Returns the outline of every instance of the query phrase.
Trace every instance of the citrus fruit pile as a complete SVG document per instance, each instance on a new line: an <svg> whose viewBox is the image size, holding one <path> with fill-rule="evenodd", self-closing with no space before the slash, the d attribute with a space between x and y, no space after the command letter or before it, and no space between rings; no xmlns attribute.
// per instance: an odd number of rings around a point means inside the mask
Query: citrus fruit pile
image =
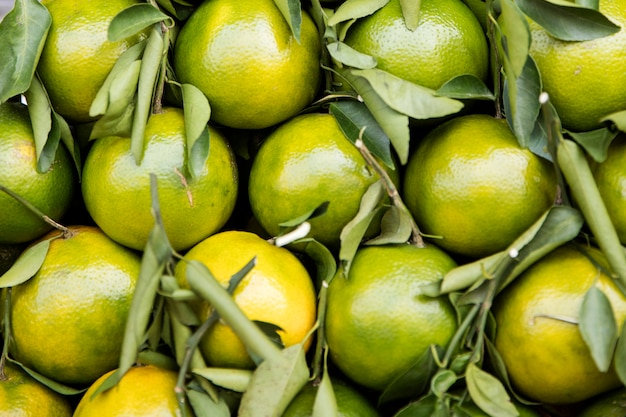
<svg viewBox="0 0 626 417"><path fill-rule="evenodd" d="M0 415L27 417L216 416L337 416L348 417L469 416L514 417L623 416L626 409L626 0L583 2L500 0L323 0L16 0L0 22L0 107Z"/></svg>

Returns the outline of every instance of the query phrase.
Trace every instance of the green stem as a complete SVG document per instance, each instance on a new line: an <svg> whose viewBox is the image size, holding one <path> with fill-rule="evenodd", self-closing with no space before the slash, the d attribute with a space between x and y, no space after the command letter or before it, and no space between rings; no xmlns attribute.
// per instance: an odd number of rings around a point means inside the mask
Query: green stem
<svg viewBox="0 0 626 417"><path fill-rule="evenodd" d="M189 262L187 265L187 280L193 291L210 303L220 316L233 330L252 354L264 360L279 360L281 351L279 347L275 344L264 334L260 328L247 317L235 302L230 295L210 273L202 264L195 262Z"/></svg>
<svg viewBox="0 0 626 417"><path fill-rule="evenodd" d="M36 207L31 203L18 194L6 187L0 184L0 191L4 192L19 202L23 205L29 210L44 221L62 232L64 237L67 237L70 233L68 228L58 223L52 219Z"/></svg>
<svg viewBox="0 0 626 417"><path fill-rule="evenodd" d="M453 336L449 343L445 354L442 363L444 367L447 367L454 353L459 346L464 335L478 313L480 308L480 304L474 304L471 309L465 317L461 324Z"/></svg>
<svg viewBox="0 0 626 417"><path fill-rule="evenodd" d="M313 380L315 381L321 378L322 372L323 357L324 353L327 349L327 345L325 337L325 321L327 301L328 291L328 284L325 279L322 283L319 293L318 312L318 325L317 342L312 366L313 372Z"/></svg>
<svg viewBox="0 0 626 417"><path fill-rule="evenodd" d="M0 356L0 381L6 380L7 378L5 371L6 358L8 357L8 350L11 337L10 314L11 286L5 289L6 293L3 299L4 305L4 318L3 316L4 324L4 336L3 347L2 352Z"/></svg>

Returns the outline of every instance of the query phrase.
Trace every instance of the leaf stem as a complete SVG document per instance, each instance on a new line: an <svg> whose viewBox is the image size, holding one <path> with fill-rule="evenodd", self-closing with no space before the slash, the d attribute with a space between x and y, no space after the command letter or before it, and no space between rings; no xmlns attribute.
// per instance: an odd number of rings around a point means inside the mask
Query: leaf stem
<svg viewBox="0 0 626 417"><path fill-rule="evenodd" d="M378 162L367 148L362 139L362 137L366 127L362 127L359 133L359 138L355 141L355 145L366 161L376 172L380 177L388 195L391 200L393 205L403 212L409 218L412 232L411 235L410 243L418 247L425 247L425 244L418 226L413 217L401 198L397 188L388 174Z"/></svg>
<svg viewBox="0 0 626 417"><path fill-rule="evenodd" d="M40 210L27 200L21 196L10 189L0 184L0 191L4 192L19 202L23 205L29 210L44 221L53 227L62 232L64 238L68 238L71 234L70 230L66 227L60 224L52 219Z"/></svg>
<svg viewBox="0 0 626 417"><path fill-rule="evenodd" d="M324 353L327 349L327 343L325 337L325 321L327 300L328 288L329 284L325 279L321 285L319 293L318 312L318 329L316 347L312 367L312 378L315 382L323 376L322 367Z"/></svg>
<svg viewBox="0 0 626 417"><path fill-rule="evenodd" d="M6 292L4 298L0 297L4 303L4 318L3 316L4 324L4 337L2 353L0 355L0 381L6 380L7 378L5 371L6 359L8 356L8 349L11 338L10 313L11 286L5 289Z"/></svg>

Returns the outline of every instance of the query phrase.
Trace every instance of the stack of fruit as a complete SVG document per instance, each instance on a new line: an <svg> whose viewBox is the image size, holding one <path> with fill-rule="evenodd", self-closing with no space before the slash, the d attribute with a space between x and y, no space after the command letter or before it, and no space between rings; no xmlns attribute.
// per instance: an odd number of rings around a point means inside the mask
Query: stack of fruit
<svg viewBox="0 0 626 417"><path fill-rule="evenodd" d="M540 416L547 417L624 415L626 407L626 90L626 0L577 1L527 0L91 0L18 0L0 23L0 233L0 415L44 417L202 416Z"/></svg>

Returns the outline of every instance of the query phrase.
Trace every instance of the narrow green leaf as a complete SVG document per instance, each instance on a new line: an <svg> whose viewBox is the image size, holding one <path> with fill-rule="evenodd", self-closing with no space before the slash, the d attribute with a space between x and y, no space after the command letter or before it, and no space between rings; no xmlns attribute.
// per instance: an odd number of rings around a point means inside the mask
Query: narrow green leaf
<svg viewBox="0 0 626 417"><path fill-rule="evenodd" d="M445 83L436 92L437 95L457 99L468 99L493 100L496 98L493 94L482 80L475 76L470 74L464 74L455 77Z"/></svg>
<svg viewBox="0 0 626 417"><path fill-rule="evenodd" d="M353 100L334 102L329 107L329 111L335 118L345 136L354 144L359 137L361 129L365 128L362 135L362 139L368 150L390 168L394 168L394 162L392 157L389 138L376 121L372 114L365 105L361 102Z"/></svg>
<svg viewBox="0 0 626 417"><path fill-rule="evenodd" d="M37 169L39 173L47 172L56 158L56 152L60 138L59 126L55 124L52 115L52 110L47 94L43 85L36 75L32 80L30 87L24 94L28 102L28 109L33 130L37 160Z"/></svg>
<svg viewBox="0 0 626 417"><path fill-rule="evenodd" d="M571 140L561 139L557 149L557 159L558 165L570 187L571 192L593 234L597 240L599 246L606 256L612 268L623 284L626 284L626 255L620 242L605 205L602 199L585 155L580 146Z"/></svg>
<svg viewBox="0 0 626 417"><path fill-rule="evenodd" d="M327 367L324 367L324 372L319 385L318 384L311 417L319 417L338 416L339 414L337 403L331 379L328 373Z"/></svg>
<svg viewBox="0 0 626 417"><path fill-rule="evenodd" d="M50 239L45 239L29 247L22 252L15 262L0 278L0 288L12 287L27 281L36 274L45 260L50 244Z"/></svg>
<svg viewBox="0 0 626 417"><path fill-rule="evenodd" d="M434 90L412 83L380 69L368 69L366 70L352 70L352 73L358 77L365 78L375 91L382 99L388 105L395 110L415 119L425 119L441 117L459 112L464 107L463 103L457 100L446 97L438 96Z"/></svg>
<svg viewBox="0 0 626 417"><path fill-rule="evenodd" d="M430 389L437 397L441 398L446 395L448 391L456 382L458 378L456 374L452 371L448 369L439 369L433 376L430 381Z"/></svg>
<svg viewBox="0 0 626 417"><path fill-rule="evenodd" d="M157 4L163 8L167 12L172 16L182 22L186 21L197 6L197 4L181 0L156 0Z"/></svg>
<svg viewBox="0 0 626 417"><path fill-rule="evenodd" d="M330 202L326 201L311 210L304 213L302 215L295 218L287 221L280 224L281 227L291 228L299 225L306 221L322 215L326 213L329 203Z"/></svg>
<svg viewBox="0 0 626 417"><path fill-rule="evenodd" d="M387 4L390 0L346 0L337 7L333 15L329 18L328 23L329 26L334 26L342 21L353 20L370 15Z"/></svg>
<svg viewBox="0 0 626 417"><path fill-rule="evenodd" d="M302 20L302 15L301 4L300 0L274 0L274 2L283 15L291 30L293 35L298 42L300 41L300 36Z"/></svg>
<svg viewBox="0 0 626 417"><path fill-rule="evenodd" d="M614 124L621 132L626 132L626 109L618 112L612 113L608 115L601 119L602 122L610 122Z"/></svg>
<svg viewBox="0 0 626 417"><path fill-rule="evenodd" d="M405 212L399 209L395 206L389 206L383 214L380 225L381 229L379 235L364 242L365 245L375 245L398 244L405 243L410 239L412 231L411 217Z"/></svg>
<svg viewBox="0 0 626 417"><path fill-rule="evenodd" d="M159 27L155 25L149 37L144 53L141 66L137 98L137 104L134 115L133 120L131 136L131 150L137 165L141 162L143 155L145 128L151 112L153 101L154 90L163 55L165 49L163 36Z"/></svg>
<svg viewBox="0 0 626 417"><path fill-rule="evenodd" d="M421 0L400 0L403 18L404 18L405 24L409 30L414 31L418 27L419 19L419 15L421 3Z"/></svg>
<svg viewBox="0 0 626 417"><path fill-rule="evenodd" d="M380 204L386 196L385 190L380 179L374 183L371 184L363 195L361 199L359 210L355 216L342 230L340 236L341 243L339 257L342 262L347 266L350 264L356 253L366 232L377 213L377 208L380 208Z"/></svg>
<svg viewBox="0 0 626 417"><path fill-rule="evenodd" d="M129 73L128 67L134 62L141 58L147 42L146 40L141 40L141 41L131 46L120 55L96 95L91 105L89 113L91 117L94 117L105 114L109 105L109 91L111 90L111 86L120 75L123 72Z"/></svg>
<svg viewBox="0 0 626 417"><path fill-rule="evenodd" d="M112 42L120 41L126 38L140 33L153 24L170 19L168 15L164 14L160 10L148 3L139 3L130 6L117 14L110 23L108 29L108 40Z"/></svg>
<svg viewBox="0 0 626 417"><path fill-rule="evenodd" d="M279 356L267 359L260 364L253 374L248 387L242 397L238 412L239 417L266 416L280 416L292 400L308 381L309 373L303 346L299 344L295 344L281 351Z"/></svg>
<svg viewBox="0 0 626 417"><path fill-rule="evenodd" d="M566 0L516 0L517 4L522 11L533 20L545 28L547 32L556 38L566 41L580 41L589 40L610 35L619 31L620 27L612 22L605 16L597 10L587 8Z"/></svg>
<svg viewBox="0 0 626 417"><path fill-rule="evenodd" d="M507 255L506 251L502 251L474 261L460 265L447 272L442 280L440 292L443 294L459 291L470 287L481 280L492 275L497 265L500 264Z"/></svg>
<svg viewBox="0 0 626 417"><path fill-rule="evenodd" d="M15 0L13 8L0 22L0 37L3 41L3 45L0 49L0 103L4 103L10 98L28 90L35 72L40 55L44 45L51 22L51 18L46 7L36 0Z"/></svg>
<svg viewBox="0 0 626 417"><path fill-rule="evenodd" d="M384 389L379 398L379 403L383 404L398 400L414 398L426 391L432 378L438 370L438 366L433 355L433 351L429 348L424 351L413 365L395 379ZM440 358L444 353L444 349L439 346L433 346Z"/></svg>
<svg viewBox="0 0 626 417"><path fill-rule="evenodd" d="M591 8L589 9L599 10L599 0L575 0L575 4L576 3L584 7Z"/></svg>
<svg viewBox="0 0 626 417"><path fill-rule="evenodd" d="M516 78L521 75L528 58L531 39L530 31L526 16L524 16L517 3L512 0L500 0L501 9L501 13L498 17L498 22L502 38L503 50L507 59L504 63L510 65L510 69Z"/></svg>
<svg viewBox="0 0 626 417"><path fill-rule="evenodd" d="M69 125L62 116L52 110L52 118L53 124L56 124L60 133L60 139L70 154L74 162L79 182L81 181L82 175L82 167L81 150L79 145L75 138Z"/></svg>
<svg viewBox="0 0 626 417"><path fill-rule="evenodd" d="M82 389L69 386L61 383L39 373L34 370L29 368L17 361L10 358L11 357L5 357L8 361L20 367L33 378L38 381L45 386L58 393L62 395L72 396L73 395L78 395L86 391L86 387Z"/></svg>
<svg viewBox="0 0 626 417"><path fill-rule="evenodd" d="M404 165L408 160L410 136L409 131L409 116L393 109L381 98L366 79L355 75L350 70L342 72L342 75L348 80L363 99L363 101L381 127L388 136L399 158L400 162Z"/></svg>
<svg viewBox="0 0 626 417"><path fill-rule="evenodd" d="M192 372L210 381L216 385L237 392L245 392L249 384L253 374L253 370L226 368L204 367L206 368L193 369Z"/></svg>
<svg viewBox="0 0 626 417"><path fill-rule="evenodd" d="M195 417L230 417L231 415L230 410L227 404L222 397L216 403L207 393L196 390L188 389L186 393L190 405L193 410Z"/></svg>
<svg viewBox="0 0 626 417"><path fill-rule="evenodd" d="M602 162L606 159L611 142L615 139L619 132L613 130L608 128L601 128L595 130L584 132L568 132L569 136L575 141L597 162Z"/></svg>
<svg viewBox="0 0 626 417"><path fill-rule="evenodd" d="M503 385L498 379L481 369L475 363L469 363L465 375L468 390L472 399L477 406L489 415L503 417L517 417L519 413L511 401Z"/></svg>
<svg viewBox="0 0 626 417"><path fill-rule="evenodd" d="M315 265L316 277L316 281L320 286L323 281L329 282L335 274L337 269L337 264L334 255L326 246L312 238L306 238L295 242L299 245L303 245L302 251L308 255L313 261Z"/></svg>
<svg viewBox="0 0 626 417"><path fill-rule="evenodd" d="M210 143L210 139L208 127L211 111L208 99L198 88L191 84L182 84L182 90L187 147L187 168L192 179L200 176L207 166L206 163L209 155Z"/></svg>
<svg viewBox="0 0 626 417"><path fill-rule="evenodd" d="M359 52L348 45L340 41L327 43L326 47L332 58L344 65L359 69L368 69L376 67L377 61L373 56Z"/></svg>
<svg viewBox="0 0 626 417"><path fill-rule="evenodd" d="M541 93L542 86L539 72L533 59L529 56L519 76L513 80L505 80L503 101L508 123L511 129L514 133L521 147L531 147L532 136L541 107L538 98ZM512 82L516 84L514 89L515 95L511 97L509 87ZM547 147L547 141L540 146Z"/></svg>
<svg viewBox="0 0 626 417"><path fill-rule="evenodd" d="M393 417L433 417L435 414L435 409L438 399L434 394L430 394L414 402L411 402L407 405L399 410Z"/></svg>
<svg viewBox="0 0 626 417"><path fill-rule="evenodd" d="M614 366L617 374L619 378L623 385L626 385L626 322L625 320L621 327L620 333L617 345L615 351L614 362Z"/></svg>
<svg viewBox="0 0 626 417"><path fill-rule="evenodd" d="M579 315L579 330L589 349L596 365L601 372L607 372L611 366L618 337L618 328L610 302L607 296L596 286L592 286L585 294Z"/></svg>

